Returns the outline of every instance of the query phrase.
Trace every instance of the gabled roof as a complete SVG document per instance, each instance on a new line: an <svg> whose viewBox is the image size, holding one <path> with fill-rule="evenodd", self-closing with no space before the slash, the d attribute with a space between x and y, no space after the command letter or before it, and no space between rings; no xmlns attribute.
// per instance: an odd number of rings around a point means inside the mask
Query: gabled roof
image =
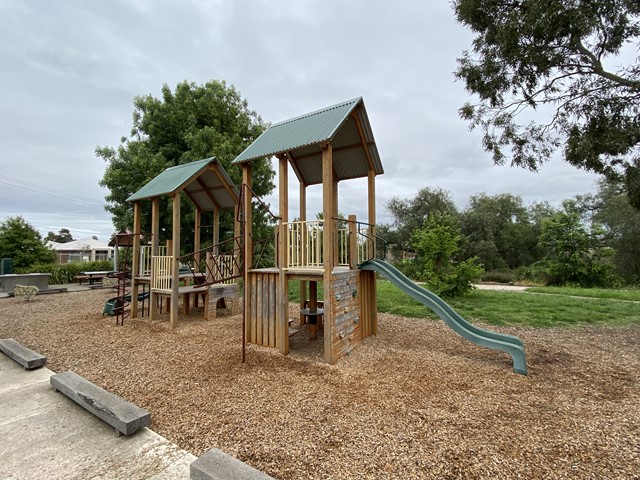
<svg viewBox="0 0 640 480"><path fill-rule="evenodd" d="M287 155L299 180L307 185L322 183L322 145L328 142L332 144L334 169L337 180L366 177L371 169L377 174L382 174L383 170L362 97L359 97L348 101L275 124L268 129L238 156L232 163L236 164L281 154Z"/></svg>
<svg viewBox="0 0 640 480"><path fill-rule="evenodd" d="M215 157L196 161L169 168L157 176L126 200L131 202L158 197L164 195L171 195L183 191L200 210L207 211L232 209L237 204L239 195L232 181L222 166Z"/></svg>
<svg viewBox="0 0 640 480"><path fill-rule="evenodd" d="M107 244L98 240L91 238L87 238L64 243L52 242L47 242L47 246L52 250L57 251L80 251L103 250L110 251L114 249Z"/></svg>

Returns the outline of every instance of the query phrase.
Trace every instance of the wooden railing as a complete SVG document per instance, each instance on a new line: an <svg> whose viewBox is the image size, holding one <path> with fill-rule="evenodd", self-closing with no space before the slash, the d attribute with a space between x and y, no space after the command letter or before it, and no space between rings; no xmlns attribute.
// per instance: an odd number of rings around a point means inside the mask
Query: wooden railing
<svg viewBox="0 0 640 480"><path fill-rule="evenodd" d="M324 220L314 220L312 221L296 221L286 223L287 239L286 237L287 268L300 269L322 269L324 264L323 243ZM350 266L351 236L355 239L355 247L357 251L357 263L375 257L375 238L369 235L369 225L356 222L352 222L342 219L334 219L338 224L336 239L336 260L338 266Z"/></svg>
<svg viewBox="0 0 640 480"><path fill-rule="evenodd" d="M172 256L153 256L151 259L151 289L155 291L170 291L173 273L174 257Z"/></svg>
<svg viewBox="0 0 640 480"><path fill-rule="evenodd" d="M140 253L139 276L147 276L151 275L152 265L152 247L148 245L140 246ZM158 246L158 256L166 256L167 252L167 246Z"/></svg>

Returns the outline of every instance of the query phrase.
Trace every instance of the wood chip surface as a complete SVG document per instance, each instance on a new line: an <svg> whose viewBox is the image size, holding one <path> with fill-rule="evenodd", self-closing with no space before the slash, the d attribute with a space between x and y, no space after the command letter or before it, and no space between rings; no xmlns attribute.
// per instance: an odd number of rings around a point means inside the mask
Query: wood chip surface
<svg viewBox="0 0 640 480"><path fill-rule="evenodd" d="M588 327L568 329L490 328L520 336L526 345L529 376L515 375L508 355L476 346L458 336L441 323L379 314L379 335L368 339L334 367L322 362L323 340L309 341L305 326L291 338L291 355L283 356L274 350L249 345L246 364L241 363L241 316L225 316L205 322L197 308L172 331L166 317L152 323L147 318L127 319L124 326L116 326L114 317L100 316L105 300L114 294L105 290L38 296L29 303L19 298L0 299L0 338L12 337L48 358L48 367L57 372L70 369L106 389L152 412L152 428L196 456L216 447L279 479L638 479L640 471L640 326L625 328ZM292 305L289 314L296 319L296 307Z"/></svg>

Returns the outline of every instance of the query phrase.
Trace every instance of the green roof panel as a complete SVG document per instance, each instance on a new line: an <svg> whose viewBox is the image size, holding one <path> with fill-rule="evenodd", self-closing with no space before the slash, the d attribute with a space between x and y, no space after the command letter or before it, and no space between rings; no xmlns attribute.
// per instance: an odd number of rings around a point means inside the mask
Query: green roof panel
<svg viewBox="0 0 640 480"><path fill-rule="evenodd" d="M361 102L363 98L359 97L348 101L275 124L268 129L235 159L232 163L240 163L284 153L304 147L330 141L337 131L357 105Z"/></svg>
<svg viewBox="0 0 640 480"><path fill-rule="evenodd" d="M168 168L145 185L126 200L132 202L167 195L182 191L203 211L211 211L215 209L229 209L234 207L238 200L237 190L227 173L215 157L204 159Z"/></svg>

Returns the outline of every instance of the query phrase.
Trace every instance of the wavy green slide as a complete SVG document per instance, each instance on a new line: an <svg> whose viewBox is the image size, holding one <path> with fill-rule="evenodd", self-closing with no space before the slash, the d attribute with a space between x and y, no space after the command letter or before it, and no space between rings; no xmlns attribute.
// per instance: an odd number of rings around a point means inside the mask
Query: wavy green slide
<svg viewBox="0 0 640 480"><path fill-rule="evenodd" d="M523 343L518 337L499 333L479 328L468 322L439 297L425 288L419 286L390 264L381 260L368 260L359 265L359 269L374 271L383 275L398 288L431 309L453 330L464 338L478 345L508 353L511 357L513 362L513 369L515 373L526 375L527 371L525 351Z"/></svg>

